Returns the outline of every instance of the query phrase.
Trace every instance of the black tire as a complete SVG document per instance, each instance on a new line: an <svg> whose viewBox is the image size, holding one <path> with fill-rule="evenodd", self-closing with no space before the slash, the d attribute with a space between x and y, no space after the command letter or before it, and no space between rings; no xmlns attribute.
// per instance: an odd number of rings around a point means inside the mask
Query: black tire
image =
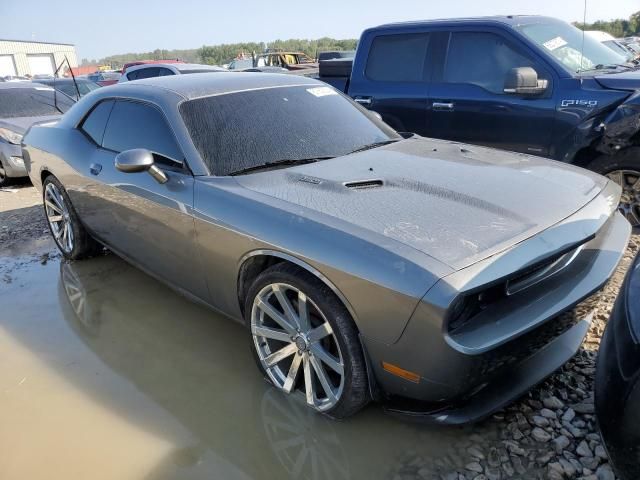
<svg viewBox="0 0 640 480"><path fill-rule="evenodd" d="M587 168L595 172L608 177L620 185L623 189L622 197L619 206L619 210L635 228L640 227L640 189L633 188L633 184L640 179L640 147L630 147L619 152L613 155L602 155L594 159L591 163L587 165Z"/></svg>
<svg viewBox="0 0 640 480"><path fill-rule="evenodd" d="M2 162L2 160L0 157L0 188L5 187L11 185L12 181L12 178L7 176L5 168Z"/></svg>
<svg viewBox="0 0 640 480"><path fill-rule="evenodd" d="M45 216L51 234L58 248L66 259L77 260L94 256L100 253L103 249L102 245L92 238L81 223L77 214L65 189L56 177L49 175L43 182L43 205L45 202L45 193L48 185L53 184L60 193L68 210L70 227L73 233L73 247L69 252L64 248L61 242L56 236L52 228L52 225L47 216L46 205L44 206Z"/></svg>
<svg viewBox="0 0 640 480"><path fill-rule="evenodd" d="M356 327L349 313L339 299L324 283L308 272L292 264L284 262L268 268L257 277L249 289L244 306L245 320L249 328L251 343L251 347L256 363L267 379L271 381L259 358L251 332L251 318L254 299L265 288L272 284L282 283L290 285L304 293L321 311L330 325L343 357L344 369L344 382L342 392L337 402L328 410L321 412L334 419L340 419L348 417L354 414L366 405L370 399L366 366L364 356Z"/></svg>

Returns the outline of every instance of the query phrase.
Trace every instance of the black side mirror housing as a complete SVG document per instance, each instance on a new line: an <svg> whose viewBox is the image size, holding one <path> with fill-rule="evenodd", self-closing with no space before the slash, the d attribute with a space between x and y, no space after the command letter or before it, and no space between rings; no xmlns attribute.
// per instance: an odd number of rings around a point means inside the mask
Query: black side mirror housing
<svg viewBox="0 0 640 480"><path fill-rule="evenodd" d="M530 67L517 67L509 70L506 77L504 87L504 93L528 96L534 96L543 94L546 90L548 85L548 81L539 79L536 70Z"/></svg>

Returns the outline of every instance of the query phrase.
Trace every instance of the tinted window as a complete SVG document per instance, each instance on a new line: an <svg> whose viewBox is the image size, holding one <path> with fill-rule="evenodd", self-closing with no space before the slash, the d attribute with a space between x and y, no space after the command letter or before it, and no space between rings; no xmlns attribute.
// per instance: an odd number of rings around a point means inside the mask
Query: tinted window
<svg viewBox="0 0 640 480"><path fill-rule="evenodd" d="M158 76L167 76L174 75L174 72L169 69L160 67L158 69L157 67L157 72Z"/></svg>
<svg viewBox="0 0 640 480"><path fill-rule="evenodd" d="M518 67L530 67L537 68L531 60L514 49L499 35L481 32L454 32L451 36L443 77L443 81L449 83L466 83L476 85L494 93L503 93L506 76L510 69ZM539 78L544 78L543 72L536 68Z"/></svg>
<svg viewBox="0 0 640 480"><path fill-rule="evenodd" d="M113 100L108 100L99 103L89 114L84 121L81 128L96 144L101 145L102 143L105 127L109 118L114 102Z"/></svg>
<svg viewBox="0 0 640 480"><path fill-rule="evenodd" d="M141 103L130 101L117 101L112 110L104 136L103 143L104 147L117 152L138 148L144 148L154 153L158 162L175 166L175 161L182 162L183 157L176 143L173 135L160 111L155 107Z"/></svg>
<svg viewBox="0 0 640 480"><path fill-rule="evenodd" d="M397 82L416 82L425 80L425 64L429 38L429 34L417 34L387 35L376 37L372 43L366 67L366 74L371 80Z"/></svg>
<svg viewBox="0 0 640 480"><path fill-rule="evenodd" d="M54 98L54 91L52 87L41 87L15 88L0 88L0 118L25 117L33 117L59 114L66 111L73 105L74 101L63 95L58 93Z"/></svg>
<svg viewBox="0 0 640 480"><path fill-rule="evenodd" d="M160 69L157 67L148 67L150 68L146 68L138 70L137 71L137 75L136 79L142 79L156 77L160 76L159 71Z"/></svg>
<svg viewBox="0 0 640 480"><path fill-rule="evenodd" d="M140 72L139 70L136 70L126 74L128 80L135 80L137 79Z"/></svg>
<svg viewBox="0 0 640 480"><path fill-rule="evenodd" d="M344 155L362 146L399 137L395 132L328 86L310 85L253 90L196 99L184 102L179 109L193 141L204 160L215 175L228 175L239 170L280 160Z"/></svg>

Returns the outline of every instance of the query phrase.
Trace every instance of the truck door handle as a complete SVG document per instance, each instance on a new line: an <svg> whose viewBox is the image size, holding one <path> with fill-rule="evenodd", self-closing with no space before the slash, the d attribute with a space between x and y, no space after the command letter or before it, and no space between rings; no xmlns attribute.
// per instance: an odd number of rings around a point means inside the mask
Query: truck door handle
<svg viewBox="0 0 640 480"><path fill-rule="evenodd" d="M354 101L362 105L366 105L369 106L372 104L372 100L371 97L356 97L355 96Z"/></svg>
<svg viewBox="0 0 640 480"><path fill-rule="evenodd" d="M448 102L432 102L432 107L434 111L453 111L454 109L454 103Z"/></svg>
<svg viewBox="0 0 640 480"><path fill-rule="evenodd" d="M93 175L97 175L101 172L102 168L102 165L97 163L94 163L90 165L90 173Z"/></svg>

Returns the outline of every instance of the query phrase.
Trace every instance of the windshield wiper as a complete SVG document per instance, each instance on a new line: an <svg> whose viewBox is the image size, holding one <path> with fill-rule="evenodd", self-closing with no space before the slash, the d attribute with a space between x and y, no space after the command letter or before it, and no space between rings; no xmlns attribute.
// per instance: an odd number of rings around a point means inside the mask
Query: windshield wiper
<svg viewBox="0 0 640 480"><path fill-rule="evenodd" d="M588 71L605 70L611 69L624 68L629 70L633 70L635 68L631 65L627 64L612 63L614 64L599 64L592 68L584 69L580 70L576 73L590 72Z"/></svg>
<svg viewBox="0 0 640 480"><path fill-rule="evenodd" d="M336 158L333 156L317 156L319 157L314 157L294 159L284 159L268 162L238 170L228 174L232 176L248 173L254 171L280 167L294 165L299 165L313 163L322 160L326 160Z"/></svg>
<svg viewBox="0 0 640 480"><path fill-rule="evenodd" d="M371 143L358 148L348 153L351 154L367 150L372 149L393 143L400 141L402 139L390 139L392 140L388 140Z"/></svg>

